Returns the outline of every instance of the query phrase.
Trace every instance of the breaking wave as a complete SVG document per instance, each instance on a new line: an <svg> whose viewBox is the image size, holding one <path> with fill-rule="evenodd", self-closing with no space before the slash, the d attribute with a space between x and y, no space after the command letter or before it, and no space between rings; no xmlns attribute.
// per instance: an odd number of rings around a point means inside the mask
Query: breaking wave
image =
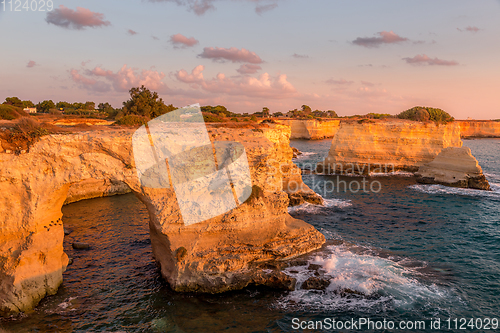
<svg viewBox="0 0 500 333"><path fill-rule="evenodd" d="M336 199L324 199L324 205L319 205L313 204L306 202L300 205L292 207L288 207L288 213L291 214L305 213L310 214L327 214L333 208L345 208L353 205L349 200Z"/></svg>
<svg viewBox="0 0 500 333"><path fill-rule="evenodd" d="M397 260L378 256L371 250L342 244L327 246L323 253L312 258L300 266L293 266L286 269L285 273L297 279L297 286L295 290L277 300L277 306L285 309L296 308L311 311L344 311L355 310L386 311L396 308L409 308L426 303L433 299L444 305L442 309L451 308L454 300L457 296L450 295L449 291L433 283L422 283L415 277L423 275L416 270L416 266L405 267L404 261L414 262L408 259ZM328 281L328 285L324 290L302 289L303 282L312 277L316 277ZM420 262L418 266L422 268L426 266L426 262ZM443 310L446 314L448 310Z"/></svg>

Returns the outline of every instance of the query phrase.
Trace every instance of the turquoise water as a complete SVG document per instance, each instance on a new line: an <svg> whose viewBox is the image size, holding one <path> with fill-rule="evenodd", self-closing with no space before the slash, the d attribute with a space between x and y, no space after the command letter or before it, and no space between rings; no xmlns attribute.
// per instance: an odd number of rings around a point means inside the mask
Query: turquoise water
<svg viewBox="0 0 500 333"><path fill-rule="evenodd" d="M484 192L451 188L435 185L418 185L411 176L388 176L368 177L367 181L381 183L380 193L337 191L322 194L327 200L327 207L305 205L290 209L291 214L312 224L327 236L325 248L307 256L307 264L286 270L298 279L297 289L291 293L255 288L219 295L180 294L172 292L161 277L153 261L148 234L148 215L144 206L132 195L87 200L63 207L65 227L73 231L65 239L65 250L74 262L64 274L64 282L58 293L43 300L33 313L1 321L0 327L10 332L295 332L292 320L317 321L332 318L343 321L367 318L373 321L426 321L425 329L403 330L351 330L360 332L465 331L457 329L448 330L446 319L500 317L500 139L464 140L478 159L494 191ZM328 152L330 140L320 141L293 141L291 145L309 153L295 161L299 165L320 161ZM315 273L308 264L319 265L318 275L331 283L325 291L302 290L301 283ZM305 174L304 181L312 186L316 184L361 181L359 177L342 177ZM89 242L93 247L87 251L74 251L69 244L74 241ZM441 318L441 330L431 330L428 323L435 318ZM493 332L498 330L466 327L469 332Z"/></svg>

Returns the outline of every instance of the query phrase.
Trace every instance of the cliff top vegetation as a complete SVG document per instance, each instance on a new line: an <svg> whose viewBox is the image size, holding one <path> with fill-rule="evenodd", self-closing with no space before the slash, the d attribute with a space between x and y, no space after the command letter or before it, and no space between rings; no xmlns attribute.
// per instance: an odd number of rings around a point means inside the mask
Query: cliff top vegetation
<svg viewBox="0 0 500 333"><path fill-rule="evenodd" d="M400 119L403 119L416 121L420 121L424 122L427 121L442 122L446 123L447 122L454 121L453 117L442 109L427 107L417 106L402 112L396 116Z"/></svg>

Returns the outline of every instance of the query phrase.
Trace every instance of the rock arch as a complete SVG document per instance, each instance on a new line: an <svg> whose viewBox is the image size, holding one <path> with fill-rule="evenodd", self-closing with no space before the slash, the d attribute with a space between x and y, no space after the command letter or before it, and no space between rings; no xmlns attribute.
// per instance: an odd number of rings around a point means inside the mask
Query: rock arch
<svg viewBox="0 0 500 333"><path fill-rule="evenodd" d="M283 190L283 179L288 176L277 172L280 164L291 164L292 153L289 145L290 127L278 125L259 130L248 128L209 128L209 134L218 140L241 141L247 151L255 193L245 203L229 212L201 223L184 227L172 189L152 189L139 186L132 157L131 137L134 131L121 129L46 136L30 148L29 152L20 155L0 154L0 314L7 315L21 311L29 311L45 296L55 293L62 281L62 274L69 262L62 245L64 236L61 207L67 199L71 184L99 181L126 185L146 205L150 218L150 234L154 256L161 267L161 273L175 291L219 292L241 288L249 284L272 284L279 272L264 274L254 264L258 262L290 258L319 248L324 242L324 237L308 224L287 214L288 196Z"/></svg>

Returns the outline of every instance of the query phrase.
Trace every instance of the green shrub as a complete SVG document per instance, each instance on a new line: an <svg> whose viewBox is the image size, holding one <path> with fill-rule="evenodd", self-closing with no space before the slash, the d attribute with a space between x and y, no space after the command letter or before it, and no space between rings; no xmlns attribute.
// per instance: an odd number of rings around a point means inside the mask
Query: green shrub
<svg viewBox="0 0 500 333"><path fill-rule="evenodd" d="M14 106L6 104L0 104L0 119L8 120L12 120L18 118L22 116L28 116L25 112L18 108Z"/></svg>
<svg viewBox="0 0 500 333"><path fill-rule="evenodd" d="M423 107L419 107L417 106L402 112L396 116L399 118L416 121L429 121L429 120L437 122L449 122L454 120L454 118L446 112L442 110L437 108Z"/></svg>
<svg viewBox="0 0 500 333"><path fill-rule="evenodd" d="M25 117L21 117L16 123L13 128L9 132L9 136L7 140L10 142L27 142L28 146L32 144L38 140L42 136L51 134L51 131L45 127L33 118Z"/></svg>
<svg viewBox="0 0 500 333"><path fill-rule="evenodd" d="M115 123L118 125L132 126L143 125L147 123L148 121L147 117L136 115L127 115L117 119Z"/></svg>
<svg viewBox="0 0 500 333"><path fill-rule="evenodd" d="M367 118L374 119L379 119L390 118L394 117L393 115L389 114L372 113L368 113L366 116Z"/></svg>
<svg viewBox="0 0 500 333"><path fill-rule="evenodd" d="M202 112L203 116L205 122L224 122L224 118L218 115L206 112Z"/></svg>

